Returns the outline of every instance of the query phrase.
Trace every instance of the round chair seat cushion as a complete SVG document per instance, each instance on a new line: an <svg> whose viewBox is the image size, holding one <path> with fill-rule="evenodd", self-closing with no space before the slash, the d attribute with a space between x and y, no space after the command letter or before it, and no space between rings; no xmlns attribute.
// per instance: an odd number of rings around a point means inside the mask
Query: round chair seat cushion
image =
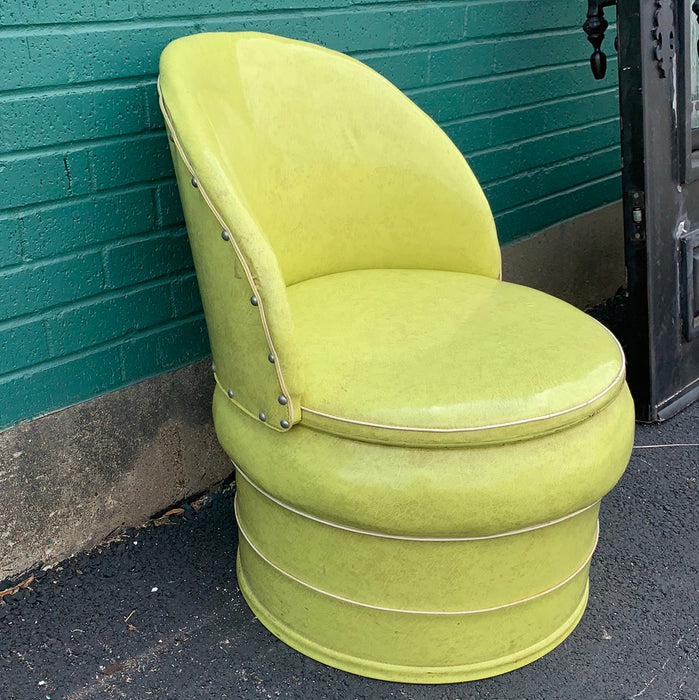
<svg viewBox="0 0 699 700"><path fill-rule="evenodd" d="M451 446L510 442L556 431L588 418L612 402L624 385L624 355L617 341L600 323L565 302L529 288L470 274L428 270L381 269L345 272L312 279L288 287L288 294L305 380L301 399L302 423L309 428L352 439L404 446Z"/></svg>

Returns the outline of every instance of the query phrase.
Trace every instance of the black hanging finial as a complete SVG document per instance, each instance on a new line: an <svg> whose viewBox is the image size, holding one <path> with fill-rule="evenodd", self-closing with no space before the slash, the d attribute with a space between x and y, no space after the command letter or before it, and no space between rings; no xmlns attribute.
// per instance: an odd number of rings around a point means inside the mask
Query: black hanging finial
<svg viewBox="0 0 699 700"><path fill-rule="evenodd" d="M598 80L604 78L606 71L607 61L605 53L601 51L601 45L604 39L606 31L609 25L608 21L604 18L603 8L615 4L617 0L588 0L588 7L587 18L582 28L587 35L588 41L593 45L593 52L590 58L590 63L593 75ZM699 10L699 0L696 0L695 3Z"/></svg>

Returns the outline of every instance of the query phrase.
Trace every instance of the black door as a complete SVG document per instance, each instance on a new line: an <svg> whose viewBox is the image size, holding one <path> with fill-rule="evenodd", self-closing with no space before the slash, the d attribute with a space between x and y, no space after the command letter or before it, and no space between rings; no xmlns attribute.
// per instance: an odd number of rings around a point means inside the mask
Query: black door
<svg viewBox="0 0 699 700"><path fill-rule="evenodd" d="M692 0L617 0L617 40L621 121L623 203L628 295L622 323L616 330L626 348L630 383L639 420L654 421L669 417L699 397L699 50L698 1L693 12ZM597 50L605 25L601 8L614 4L614 0L590 0L585 29L595 50L591 58L592 72L603 73L605 60Z"/></svg>

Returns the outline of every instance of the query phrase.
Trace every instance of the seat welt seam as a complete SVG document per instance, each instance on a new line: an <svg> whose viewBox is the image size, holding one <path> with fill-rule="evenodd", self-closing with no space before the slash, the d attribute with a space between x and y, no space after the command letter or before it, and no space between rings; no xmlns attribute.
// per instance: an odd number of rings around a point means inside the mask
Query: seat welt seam
<svg viewBox="0 0 699 700"><path fill-rule="evenodd" d="M623 364L621 370L612 382L601 392L586 401L566 409L541 416L487 425L451 428L438 428L392 425L371 422L348 418L313 409L301 404L301 411L332 421L371 428L390 431L432 434L452 434L481 432L537 423L562 416L577 412L595 403L616 389L621 389L625 375L625 368Z"/></svg>

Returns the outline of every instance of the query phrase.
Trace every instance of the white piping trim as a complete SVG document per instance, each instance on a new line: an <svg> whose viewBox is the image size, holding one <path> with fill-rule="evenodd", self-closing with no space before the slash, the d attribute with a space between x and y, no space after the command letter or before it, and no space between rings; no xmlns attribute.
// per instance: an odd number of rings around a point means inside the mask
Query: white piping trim
<svg viewBox="0 0 699 700"><path fill-rule="evenodd" d="M245 273L252 290L256 297L258 302L257 306L269 348L275 359L275 368L282 393L289 398L288 405L289 421L292 426L296 421L294 414L293 402L282 373L278 354L274 345L261 298L249 266L234 238L233 233L213 204L197 178L198 189L207 205L223 229L230 233L228 241L232 245ZM160 76L157 78L157 89L159 97L159 104L170 136L185 166L192 176L196 178L196 174L190 163L178 138L164 100L160 85Z"/></svg>
<svg viewBox="0 0 699 700"><path fill-rule="evenodd" d="M513 421L489 425L454 428L436 428L401 426L382 424L346 418L323 412L301 405L301 410L326 419L371 428L419 433L435 433L439 434L460 433L466 433L498 429L538 422L562 416L582 409L596 402L622 384L625 376L625 358L621 347L617 339L612 335L621 355L621 368L612 382L601 392L584 402L563 410L540 416Z"/></svg>
<svg viewBox="0 0 699 700"><path fill-rule="evenodd" d="M545 596L564 586L571 581L585 569L589 564L596 548L599 536L599 520L597 524L594 541L591 550L583 562L573 573L557 584L543 591L512 602L485 608L470 610L448 611L441 610L435 611L428 611L408 609L401 609L375 605L351 599L346 597L331 593L302 580L279 567L262 554L252 542L240 523L236 494L234 505L239 532L250 547L265 563L282 575L300 585L324 596L353 605L385 612L421 615L429 615L450 616L476 614L493 612L526 603Z"/></svg>
<svg viewBox="0 0 699 700"><path fill-rule="evenodd" d="M395 535L371 531L340 524L317 517L291 506L272 496L256 484L234 463L236 471L246 482L262 495L282 508L304 518L332 528L367 536L393 540L425 542L457 542L482 541L496 539L523 534L545 528L573 518L599 505L600 500L572 513L551 521L512 531L485 536L461 537L427 537Z"/></svg>
<svg viewBox="0 0 699 700"><path fill-rule="evenodd" d="M228 394L227 388L221 382L216 372L213 372L217 390L220 389L223 394L226 401L233 404L240 410L248 416L258 422L262 422L259 419L259 414L254 413L235 398L236 397L231 398ZM265 423L270 429L283 433L288 432L289 429L282 429L271 423Z"/></svg>

